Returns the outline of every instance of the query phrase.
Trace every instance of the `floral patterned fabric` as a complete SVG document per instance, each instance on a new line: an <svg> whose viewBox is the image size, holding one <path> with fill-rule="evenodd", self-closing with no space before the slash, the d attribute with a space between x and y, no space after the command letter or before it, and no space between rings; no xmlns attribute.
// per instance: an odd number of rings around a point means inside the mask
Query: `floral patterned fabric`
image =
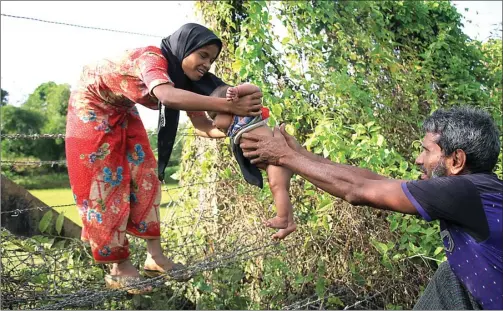
<svg viewBox="0 0 503 311"><path fill-rule="evenodd" d="M94 258L99 263L119 262L128 258L129 254L126 233L147 239L160 237L159 210L161 195L161 186L156 173L157 167L155 157L150 147L147 134L134 103L141 104L152 109L157 109L157 100L152 94L152 89L158 85L172 82L167 73L167 62L158 47L148 47L128 51L118 58L104 60L84 68L76 89L72 91L68 109L66 133L66 150L69 178L76 203L83 222L82 239L90 242Z"/></svg>

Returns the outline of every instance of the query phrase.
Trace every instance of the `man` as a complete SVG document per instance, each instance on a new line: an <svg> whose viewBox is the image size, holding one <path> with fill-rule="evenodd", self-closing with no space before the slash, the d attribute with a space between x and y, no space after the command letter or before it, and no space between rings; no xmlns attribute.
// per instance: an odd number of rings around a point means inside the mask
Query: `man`
<svg viewBox="0 0 503 311"><path fill-rule="evenodd" d="M422 142L423 151L416 160L423 173L419 181L394 180L354 166L335 163L309 152L300 146L292 136L285 132L284 125L275 129L274 137L267 137L251 134L242 135L250 142L240 144L245 156L250 158L252 163L266 162L270 164L283 166L302 176L318 187L354 205L364 205L409 214L417 214L428 221L440 219L441 235L449 261L442 263L414 308L419 309L503 309L502 210L502 183L493 172L500 150L498 131L491 117L485 112L469 107L458 107L447 110L437 110L424 122L423 127L426 133Z"/></svg>

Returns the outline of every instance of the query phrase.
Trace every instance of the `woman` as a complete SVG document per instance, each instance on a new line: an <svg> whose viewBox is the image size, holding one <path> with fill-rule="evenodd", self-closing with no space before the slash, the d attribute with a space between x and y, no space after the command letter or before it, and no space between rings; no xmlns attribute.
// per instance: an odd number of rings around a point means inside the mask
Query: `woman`
<svg viewBox="0 0 503 311"><path fill-rule="evenodd" d="M128 51L118 58L104 60L84 69L76 89L72 92L69 103L66 132L66 149L69 177L75 200L83 222L82 239L90 242L95 262L113 264L110 274L105 279L108 286L114 288L127 287L141 280L139 272L130 262L126 233L145 239L147 243L147 257L143 267L147 273L163 273L182 268L164 255L160 242L159 206L164 169L169 159L177 127L179 110L185 110L198 132L207 137L221 137L226 136L213 127L202 111L227 112L243 116L260 114L262 94L259 92L232 102L225 99L207 96L217 87L225 83L207 71L222 49L222 43L216 35L206 28L197 24L186 24L170 36L162 40L161 48L150 46ZM159 170L149 143L147 135L134 103L154 109L167 108L160 114L159 149ZM133 293L140 293L145 291L129 290Z"/></svg>

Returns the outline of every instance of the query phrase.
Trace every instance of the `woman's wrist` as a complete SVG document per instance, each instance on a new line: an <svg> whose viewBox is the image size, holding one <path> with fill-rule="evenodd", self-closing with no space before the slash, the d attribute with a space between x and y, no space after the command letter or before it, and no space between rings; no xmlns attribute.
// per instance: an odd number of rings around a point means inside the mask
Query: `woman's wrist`
<svg viewBox="0 0 503 311"><path fill-rule="evenodd" d="M225 103L222 105L224 108L223 114L224 113L229 114L233 114L232 107L233 109L233 102L231 101L229 101L225 98L218 98L220 99Z"/></svg>

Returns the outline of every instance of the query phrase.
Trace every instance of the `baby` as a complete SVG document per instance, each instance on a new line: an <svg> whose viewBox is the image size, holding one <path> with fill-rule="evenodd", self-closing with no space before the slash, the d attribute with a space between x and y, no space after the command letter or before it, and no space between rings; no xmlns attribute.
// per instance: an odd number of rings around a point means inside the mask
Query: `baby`
<svg viewBox="0 0 503 311"><path fill-rule="evenodd" d="M293 176L291 171L283 167L271 165L261 165L260 168L266 170L268 177L270 187L277 210L277 216L270 219L264 222L267 227L281 229L271 237L275 239L282 239L296 230L296 225L293 218L293 208L289 197L290 179ZM242 117L224 113L208 112L209 116L213 119L213 125L233 140L234 148L239 148L241 136L244 132L249 132L261 135L272 136L273 132L267 125L266 121L269 116L269 110L266 108L262 108L262 115L257 117ZM216 89L211 95L217 97L225 97L230 101L246 95L250 95L261 90L255 85L245 83L235 87L223 86ZM246 180L249 182L250 173L243 170L243 166L252 166L246 158L235 154L236 158L241 168ZM260 175L260 182L257 186L262 187L262 180ZM243 164L242 161L247 161L247 165ZM256 170L260 173L255 167L252 168ZM239 153L243 152L239 149Z"/></svg>

